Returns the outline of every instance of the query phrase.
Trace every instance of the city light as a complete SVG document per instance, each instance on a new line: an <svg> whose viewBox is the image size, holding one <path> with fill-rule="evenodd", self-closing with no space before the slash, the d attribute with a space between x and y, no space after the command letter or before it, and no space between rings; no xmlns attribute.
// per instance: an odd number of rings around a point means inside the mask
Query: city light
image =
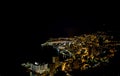
<svg viewBox="0 0 120 76"><path fill-rule="evenodd" d="M36 67L40 67L38 73L39 71L41 75L44 74L52 76L57 73L57 72L62 71L66 73L66 75L70 76L70 72L74 71L72 70L77 70L82 71L98 67L102 65L107 64L111 61L109 60L114 57L116 52L119 51L115 48L118 47L120 45L119 41L115 41L113 36L106 34L108 33L102 32L96 32L98 33L87 34L83 34L79 36L76 36L68 38L53 38L40 45L43 47L48 46L52 46L57 50L58 54L58 56L52 57L52 63L49 63L41 65L37 64L39 63L35 62L35 65L40 65L39 66ZM60 59L61 58L63 59Z"/></svg>

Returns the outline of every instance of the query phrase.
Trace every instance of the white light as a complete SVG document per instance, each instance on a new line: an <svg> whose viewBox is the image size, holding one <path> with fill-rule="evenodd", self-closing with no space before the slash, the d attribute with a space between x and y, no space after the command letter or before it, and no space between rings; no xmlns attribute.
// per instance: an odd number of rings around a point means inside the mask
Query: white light
<svg viewBox="0 0 120 76"><path fill-rule="evenodd" d="M35 65L38 65L37 61L36 63L35 61Z"/></svg>

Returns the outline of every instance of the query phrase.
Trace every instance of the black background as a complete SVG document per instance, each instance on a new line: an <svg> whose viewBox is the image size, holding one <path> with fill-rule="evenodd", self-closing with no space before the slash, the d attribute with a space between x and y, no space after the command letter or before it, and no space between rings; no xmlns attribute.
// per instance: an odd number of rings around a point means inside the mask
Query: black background
<svg viewBox="0 0 120 76"><path fill-rule="evenodd" d="M40 53L40 44L43 43L50 38L59 37L68 37L76 35L79 35L83 33L88 33L98 31L112 31L119 32L119 24L120 26L119 20L119 16L114 14L109 14L105 13L96 15L91 15L83 14L85 15L80 14L65 12L64 14L64 11L58 13L54 12L51 12L51 10L42 12L42 11L39 12L34 10L30 10L24 9L23 11L19 10L12 12L9 10L10 13L5 13L5 17L2 19L5 20L2 29L2 35L1 35L3 39L1 40L2 42L3 48L1 52L1 64L0 66L1 74L9 75L22 76L24 75L23 70L23 68L21 68L20 64L27 61L39 61Z"/></svg>

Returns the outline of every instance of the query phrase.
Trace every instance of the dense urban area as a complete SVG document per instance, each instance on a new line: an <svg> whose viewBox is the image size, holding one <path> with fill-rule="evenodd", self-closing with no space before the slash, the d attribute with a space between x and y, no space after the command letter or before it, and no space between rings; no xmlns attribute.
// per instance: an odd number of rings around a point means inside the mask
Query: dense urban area
<svg viewBox="0 0 120 76"><path fill-rule="evenodd" d="M61 71L64 72L65 76L74 76L73 71L84 71L103 66L109 63L114 56L117 52L118 50L119 52L118 48L120 45L120 41L116 40L118 41L115 40L114 36L108 34L104 32L96 32L98 33L81 34L83 35L77 36L66 38L52 38L40 45L45 48L46 47L52 46L57 51L57 55L52 57L51 64L50 62L46 63L42 63L36 62L34 64L27 62L29 63L23 63L22 66L26 67L28 71L29 73L30 71L30 76L35 76L33 75L40 76L54 76L59 72ZM48 50L51 51L53 50Z"/></svg>

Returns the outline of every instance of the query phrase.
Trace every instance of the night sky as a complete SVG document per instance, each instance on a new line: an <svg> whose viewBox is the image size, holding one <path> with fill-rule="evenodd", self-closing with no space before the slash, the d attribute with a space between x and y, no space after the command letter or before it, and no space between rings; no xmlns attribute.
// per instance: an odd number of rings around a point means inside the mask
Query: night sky
<svg viewBox="0 0 120 76"><path fill-rule="evenodd" d="M13 72L17 74L22 75L20 70L24 70L20 68L20 64L23 62L30 61L39 61L40 49L40 44L43 43L50 38L61 37L70 37L75 35L79 35L83 33L88 33L98 31L119 31L119 27L120 23L118 21L120 20L116 19L119 17L112 15L97 15L89 16L83 15L85 16L79 15L68 14L66 15L62 15L56 14L58 15L52 14L39 14L33 13L35 14L30 13L26 13L20 12L22 13L15 14L12 16L8 17L8 21L4 23L10 26L4 26L3 35L3 45L5 45L5 46L2 53L0 54L4 56L1 57L2 62L0 70L1 70L1 75L3 72L3 74L7 72L8 73L13 74ZM8 67L8 69L4 68L3 65Z"/></svg>

